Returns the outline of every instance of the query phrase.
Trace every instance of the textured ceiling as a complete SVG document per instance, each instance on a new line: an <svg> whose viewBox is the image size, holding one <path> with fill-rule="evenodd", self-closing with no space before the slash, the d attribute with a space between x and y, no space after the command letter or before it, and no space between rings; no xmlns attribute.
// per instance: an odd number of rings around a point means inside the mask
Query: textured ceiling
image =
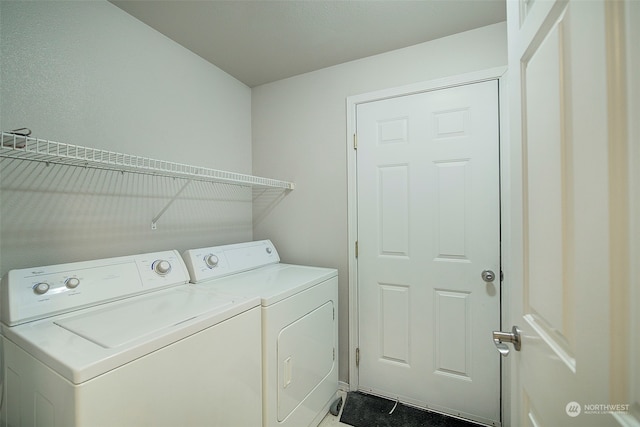
<svg viewBox="0 0 640 427"><path fill-rule="evenodd" d="M479 0L349 1L297 0L281 1L252 1L124 0L111 0L114 4L251 87L365 57L405 47L506 20L504 0Z"/></svg>

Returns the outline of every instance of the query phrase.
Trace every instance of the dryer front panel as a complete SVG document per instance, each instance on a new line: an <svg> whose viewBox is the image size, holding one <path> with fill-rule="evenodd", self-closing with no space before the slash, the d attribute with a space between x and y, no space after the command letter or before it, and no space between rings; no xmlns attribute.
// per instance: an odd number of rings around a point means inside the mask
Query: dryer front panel
<svg viewBox="0 0 640 427"><path fill-rule="evenodd" d="M334 311L333 301L329 301L305 315L283 329L278 337L278 421L282 421L287 418L296 407L308 397L318 385L329 376L334 369L335 360Z"/></svg>
<svg viewBox="0 0 640 427"><path fill-rule="evenodd" d="M335 276L262 309L263 333L263 394L264 398L263 413L263 427L299 427L316 426L326 413L330 405L336 398L338 387L338 365L337 361L338 347L338 333L337 322L338 306L337 277Z"/></svg>

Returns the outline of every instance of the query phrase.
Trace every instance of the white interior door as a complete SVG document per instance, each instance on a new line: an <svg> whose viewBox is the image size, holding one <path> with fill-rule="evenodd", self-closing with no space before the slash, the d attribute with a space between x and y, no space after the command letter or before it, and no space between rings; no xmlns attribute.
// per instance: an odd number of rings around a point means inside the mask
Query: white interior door
<svg viewBox="0 0 640 427"><path fill-rule="evenodd" d="M358 146L357 150L359 389L395 399L420 407L428 408L496 425L500 424L500 358L490 338L491 331L500 326L500 243L498 83L494 80L360 104L357 106L356 121ZM491 270L497 277L484 282L482 270Z"/></svg>
<svg viewBox="0 0 640 427"><path fill-rule="evenodd" d="M512 272L505 277L505 285L512 289L512 319L522 330L522 348L508 357L513 364L511 424L515 426L598 426L617 425L615 418L629 409L627 340L628 245L626 160L624 109L619 109L624 90L618 91L623 81L619 61L623 50L614 48L619 41L620 2L590 1L508 1L509 63L511 88L513 195Z"/></svg>

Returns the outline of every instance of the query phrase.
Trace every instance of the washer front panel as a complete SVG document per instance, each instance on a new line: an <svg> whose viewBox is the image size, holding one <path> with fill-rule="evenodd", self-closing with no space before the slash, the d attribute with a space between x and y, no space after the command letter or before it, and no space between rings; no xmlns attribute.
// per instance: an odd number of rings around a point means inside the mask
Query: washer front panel
<svg viewBox="0 0 640 427"><path fill-rule="evenodd" d="M12 426L83 427L134 427L147 426L160 427L191 426L262 426L260 306L255 307L217 324L189 335L171 345L167 345L78 385L74 384L11 341L4 339L5 393L3 408L3 421Z"/></svg>

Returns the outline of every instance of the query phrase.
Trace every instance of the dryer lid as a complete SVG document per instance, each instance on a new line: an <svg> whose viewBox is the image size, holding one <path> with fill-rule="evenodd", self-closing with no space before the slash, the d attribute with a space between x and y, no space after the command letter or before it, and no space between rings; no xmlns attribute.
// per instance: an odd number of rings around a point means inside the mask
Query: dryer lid
<svg viewBox="0 0 640 427"><path fill-rule="evenodd" d="M245 297L259 296L263 307L269 306L333 278L337 277L337 269L286 264L273 264L249 271L197 284L196 286L216 292Z"/></svg>

